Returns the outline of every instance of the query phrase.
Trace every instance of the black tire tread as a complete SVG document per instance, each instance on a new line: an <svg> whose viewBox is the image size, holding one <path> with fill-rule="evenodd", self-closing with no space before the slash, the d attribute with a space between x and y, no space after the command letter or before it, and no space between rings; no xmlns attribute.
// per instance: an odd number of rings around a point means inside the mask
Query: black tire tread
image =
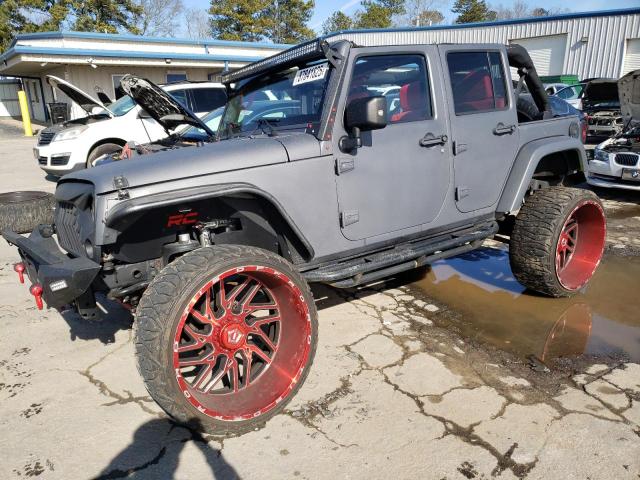
<svg viewBox="0 0 640 480"><path fill-rule="evenodd" d="M555 249L558 236L567 216L577 203L585 199L593 200L600 203L599 199L596 194L588 190L558 186L554 186L537 191L527 198L516 218L510 241L509 255L512 273L519 283L532 290L553 297L570 297L576 292L568 290L561 285L556 276L555 267Z"/></svg>
<svg viewBox="0 0 640 480"><path fill-rule="evenodd" d="M215 435L232 435L244 433L253 429L281 411L302 386L309 372L315 353L317 341L317 315L311 291L307 283L297 271L283 258L260 248L234 245L222 245L200 248L188 253L166 266L154 279L144 293L137 308L134 326L134 339L138 370L144 381L147 391L165 412L179 422ZM191 281L193 277L222 263L232 261L248 263L255 259L272 265L286 272L301 290L307 299L313 324L310 356L308 365L295 388L284 401L274 409L256 419L239 422L221 422L201 416L197 417L194 409L173 397L173 392L178 391L169 383L174 381L173 370L163 365L158 356L166 347L171 328L166 328L174 311L182 303L180 295L192 285Z"/></svg>
<svg viewBox="0 0 640 480"><path fill-rule="evenodd" d="M28 233L32 231L40 224L52 224L54 221L54 216L55 200L53 195L48 193L43 193L42 197L28 200L5 203L0 201L0 231L6 229L10 229L17 233Z"/></svg>

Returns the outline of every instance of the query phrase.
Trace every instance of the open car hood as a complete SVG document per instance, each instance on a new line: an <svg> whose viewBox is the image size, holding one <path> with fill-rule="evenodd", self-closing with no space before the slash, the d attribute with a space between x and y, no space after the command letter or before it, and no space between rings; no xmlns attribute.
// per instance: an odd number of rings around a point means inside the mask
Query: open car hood
<svg viewBox="0 0 640 480"><path fill-rule="evenodd" d="M583 100L585 100L592 104L599 103L615 103L619 102L617 79L606 79L602 79L592 80L585 85Z"/></svg>
<svg viewBox="0 0 640 480"><path fill-rule="evenodd" d="M621 112L626 122L632 119L640 121L640 68L627 74L618 81L618 89L621 107Z"/></svg>
<svg viewBox="0 0 640 480"><path fill-rule="evenodd" d="M98 108L104 109L112 118L115 115L100 101L92 97L72 84L58 77L47 75L46 78L48 84L61 91L74 102L89 114L95 113L93 109Z"/></svg>
<svg viewBox="0 0 640 480"><path fill-rule="evenodd" d="M127 75L121 79L121 86L125 92L155 120L163 126L167 132L173 130L182 125L192 125L204 130L211 136L215 135L198 116L182 105L168 93L150 81L133 75Z"/></svg>

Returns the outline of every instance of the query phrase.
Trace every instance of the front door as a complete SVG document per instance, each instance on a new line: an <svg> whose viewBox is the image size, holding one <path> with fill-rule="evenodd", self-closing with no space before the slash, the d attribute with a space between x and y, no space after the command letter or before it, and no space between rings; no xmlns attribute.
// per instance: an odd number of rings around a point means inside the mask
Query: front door
<svg viewBox="0 0 640 480"><path fill-rule="evenodd" d="M499 197L516 155L519 143L515 102L510 98L505 72L510 72L500 50L464 45L439 46L452 110L450 115L452 147L454 158L455 194L457 209L462 212L470 212L494 205L498 202Z"/></svg>
<svg viewBox="0 0 640 480"><path fill-rule="evenodd" d="M449 186L451 161L444 101L440 81L434 81L441 77L436 48L431 46L417 46L404 48L402 53L392 52L383 55L379 49L358 48L351 51L357 55L351 57L339 112L343 112L346 105L354 99L381 95L387 98L387 126L379 130L361 133L363 146L351 153L338 153L336 166L340 221L344 236L351 240L359 240L408 229L407 234L427 227L437 216L441 209ZM343 125L336 122L334 137L335 145L345 133Z"/></svg>

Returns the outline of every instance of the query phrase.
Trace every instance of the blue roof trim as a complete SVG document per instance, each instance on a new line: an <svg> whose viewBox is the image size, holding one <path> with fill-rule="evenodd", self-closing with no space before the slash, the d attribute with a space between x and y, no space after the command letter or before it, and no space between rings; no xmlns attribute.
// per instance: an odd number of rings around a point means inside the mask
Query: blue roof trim
<svg viewBox="0 0 640 480"><path fill-rule="evenodd" d="M541 22L579 18L640 14L640 8L629 8L627 9L606 10L587 12L581 12L561 14L544 17L530 17L508 20L493 21L446 25L439 25L427 27L412 27L381 29L343 30L330 33L320 38L327 39L337 35L345 34L366 33L401 32L418 31L453 30L460 29L509 25L528 23Z"/></svg>
<svg viewBox="0 0 640 480"><path fill-rule="evenodd" d="M113 34L86 32L64 31L57 32L42 32L22 34L17 35L10 46L15 46L17 41L23 39L50 39L73 38L118 41L129 41L149 43L169 43L186 44L200 46L221 46L270 49L284 49L289 48L293 45L285 44L276 44L264 42L256 42L234 41L210 39L204 40L194 40L182 38L173 38L151 37L128 34Z"/></svg>
<svg viewBox="0 0 640 480"><path fill-rule="evenodd" d="M167 53L145 52L105 50L85 49L55 48L44 47L26 46L19 46L12 47L0 57L0 62L4 61L18 54L70 55L75 56L106 57L139 58L164 59L168 58L174 60L194 60L215 61L246 62L248 63L260 60L267 57L243 56L215 55L205 54L187 54Z"/></svg>

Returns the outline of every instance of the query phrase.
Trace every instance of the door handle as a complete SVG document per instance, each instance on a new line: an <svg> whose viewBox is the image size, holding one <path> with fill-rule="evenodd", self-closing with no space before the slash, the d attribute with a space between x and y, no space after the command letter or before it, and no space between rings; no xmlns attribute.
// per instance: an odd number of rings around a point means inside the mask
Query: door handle
<svg viewBox="0 0 640 480"><path fill-rule="evenodd" d="M448 140L448 136L443 134L437 137L431 133L427 133L420 141L419 143L421 147L429 147L446 144Z"/></svg>
<svg viewBox="0 0 640 480"><path fill-rule="evenodd" d="M494 135L499 135L512 134L514 133L516 129L516 125L512 125L506 126L503 123L499 122L493 131Z"/></svg>

